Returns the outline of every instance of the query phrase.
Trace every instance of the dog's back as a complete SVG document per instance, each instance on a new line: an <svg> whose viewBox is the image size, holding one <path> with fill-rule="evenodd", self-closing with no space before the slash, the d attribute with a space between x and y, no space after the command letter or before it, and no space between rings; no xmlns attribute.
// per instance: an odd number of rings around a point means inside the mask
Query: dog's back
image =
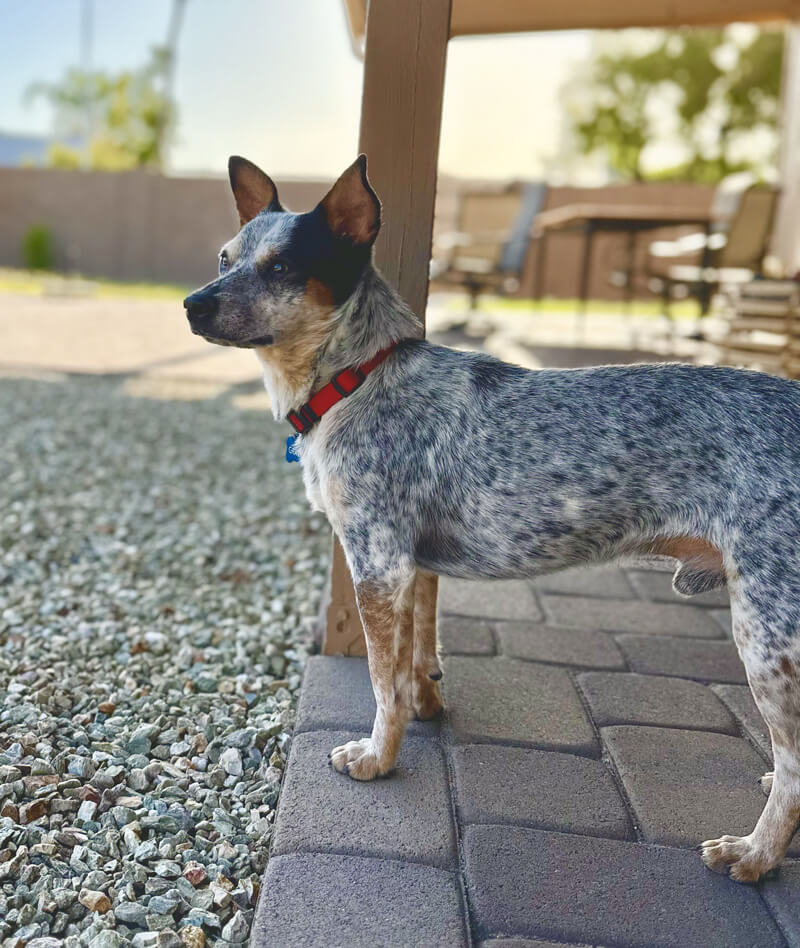
<svg viewBox="0 0 800 948"><path fill-rule="evenodd" d="M348 484L353 535L369 536L372 526L391 514L422 567L459 576L509 576L542 571L638 549L642 535L709 535L722 543L732 523L793 537L800 528L800 495L794 483L800 464L800 384L757 373L725 368L676 365L612 366L586 369L528 371L479 354L463 353L421 342L403 344L388 370L343 413L330 449Z"/></svg>

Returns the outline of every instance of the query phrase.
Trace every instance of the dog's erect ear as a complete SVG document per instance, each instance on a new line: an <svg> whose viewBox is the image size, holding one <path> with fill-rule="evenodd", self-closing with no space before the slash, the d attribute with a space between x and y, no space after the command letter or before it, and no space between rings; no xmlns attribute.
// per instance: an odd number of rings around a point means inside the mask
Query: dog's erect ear
<svg viewBox="0 0 800 948"><path fill-rule="evenodd" d="M254 164L248 160L238 156L230 156L228 164L229 178L242 225L253 219L258 213L265 209L272 211L284 211L278 199L276 186L269 176Z"/></svg>
<svg viewBox="0 0 800 948"><path fill-rule="evenodd" d="M366 170L366 156L362 154L343 173L319 205L324 213L330 229L337 237L348 240L357 245L371 245L377 236L381 223L381 207L379 199L368 181Z"/></svg>

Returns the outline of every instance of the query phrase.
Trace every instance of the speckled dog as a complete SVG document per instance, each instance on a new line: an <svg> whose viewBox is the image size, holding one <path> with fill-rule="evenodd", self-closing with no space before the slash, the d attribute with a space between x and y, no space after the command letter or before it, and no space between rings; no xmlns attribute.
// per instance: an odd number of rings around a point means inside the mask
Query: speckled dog
<svg viewBox="0 0 800 948"><path fill-rule="evenodd" d="M800 817L800 385L753 372L677 365L643 365L560 371L526 371L483 355L458 352L422 341L420 323L371 265L372 246L380 227L380 204L368 182L363 156L350 167L311 213L293 214L281 208L273 181L245 159L231 158L230 177L243 228L220 252L220 277L185 300L192 330L215 343L253 348L261 360L275 418L302 418L303 434L296 444L309 500L326 513L346 552L364 625L377 710L372 735L332 750L334 768L364 781L391 772L410 716L429 717L441 708L435 617L437 575L504 578L524 576L641 553L661 553L680 560L673 588L685 596L727 584L731 596L734 635L753 694L771 732L776 766L769 800L752 834L703 842L704 863L741 881L753 881L781 862ZM317 391L361 365L360 384L323 414L302 408Z"/></svg>

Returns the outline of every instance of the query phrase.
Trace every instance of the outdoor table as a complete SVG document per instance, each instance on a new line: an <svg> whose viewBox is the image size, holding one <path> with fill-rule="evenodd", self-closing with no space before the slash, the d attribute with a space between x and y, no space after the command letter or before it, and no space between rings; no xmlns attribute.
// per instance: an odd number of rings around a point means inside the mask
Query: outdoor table
<svg viewBox="0 0 800 948"><path fill-rule="evenodd" d="M690 226L702 227L708 236L712 221L710 209L676 205L632 205L585 203L573 203L541 212L535 219L533 235L538 238L535 299L541 299L543 278L546 256L546 240L549 233L557 231L580 231L584 235L579 294L581 314L585 314L588 299L593 240L596 233L624 233L627 237L626 298L629 303L632 297L635 262L636 238L639 233L657 230L667 227Z"/></svg>

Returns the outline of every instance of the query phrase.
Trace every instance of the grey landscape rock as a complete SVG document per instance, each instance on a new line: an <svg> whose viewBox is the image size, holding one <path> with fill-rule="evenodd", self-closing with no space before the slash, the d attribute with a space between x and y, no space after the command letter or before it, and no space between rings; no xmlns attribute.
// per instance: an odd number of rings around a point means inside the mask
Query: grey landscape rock
<svg viewBox="0 0 800 948"><path fill-rule="evenodd" d="M117 920L125 924L140 927L144 927L146 923L147 908L142 904L138 902L124 902L116 906L113 911Z"/></svg>
<svg viewBox="0 0 800 948"><path fill-rule="evenodd" d="M238 749L231 747L225 750L221 755L219 759L220 764L227 774L234 776L240 776L243 771L241 755Z"/></svg>
<svg viewBox="0 0 800 948"><path fill-rule="evenodd" d="M73 948L184 948L177 931L192 911L206 911L201 923L209 939L217 939L232 917L233 896L224 909L211 901L195 908L178 883L199 894L220 874L236 892L256 885L266 863L279 787L329 554L329 531L323 519L309 510L296 472L285 466L283 433L260 412L241 411L225 399L194 402L143 399L126 394L126 381L96 378L57 383L0 377L0 770L0 941L44 939ZM185 852L206 877L197 891L183 876ZM237 905L240 926L249 922L252 906ZM88 891L96 912L77 901L82 890Z"/></svg>
<svg viewBox="0 0 800 948"><path fill-rule="evenodd" d="M242 944L247 940L250 926L243 913L237 911L231 919L223 928L221 934L222 939L229 943L237 945Z"/></svg>
<svg viewBox="0 0 800 948"><path fill-rule="evenodd" d="M89 943L89 948L119 948L126 943L126 939L118 933L110 930L106 930L98 933Z"/></svg>

